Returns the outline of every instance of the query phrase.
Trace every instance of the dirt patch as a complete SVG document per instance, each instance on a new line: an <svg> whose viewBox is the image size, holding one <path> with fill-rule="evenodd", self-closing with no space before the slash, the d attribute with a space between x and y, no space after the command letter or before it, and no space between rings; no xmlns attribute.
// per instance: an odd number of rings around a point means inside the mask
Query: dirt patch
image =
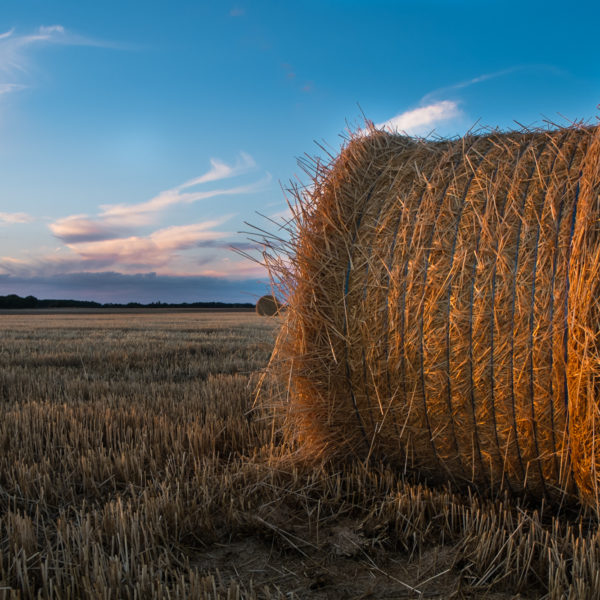
<svg viewBox="0 0 600 600"><path fill-rule="evenodd" d="M491 600L504 600L530 597L474 588L464 581L461 565L457 565L458 549L452 546L439 546L412 554L375 548L377 541L369 538L361 531L358 523L346 522L321 531L318 546L315 539L305 539L296 527L284 528L272 524L273 536L250 536L223 544L214 544L204 552L195 556L192 566L205 575L214 575L217 586L224 591L236 583L243 595L263 597L310 598L316 600L337 600L427 598L487 598Z"/></svg>

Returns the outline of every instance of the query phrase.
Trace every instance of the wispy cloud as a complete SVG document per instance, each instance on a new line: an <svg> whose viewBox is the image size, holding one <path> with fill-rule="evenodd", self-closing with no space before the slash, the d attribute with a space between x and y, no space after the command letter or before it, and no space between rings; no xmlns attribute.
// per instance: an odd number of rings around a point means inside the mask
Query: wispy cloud
<svg viewBox="0 0 600 600"><path fill-rule="evenodd" d="M256 167L255 163L250 155L243 153L234 165L229 165L217 159L211 159L211 169L206 173L196 178L191 179L176 187L162 192L146 202L131 204L101 205L100 219L111 221L118 218L121 223L125 221L133 225L143 224L152 220L152 215L178 204L188 204L207 199L225 195L233 195L253 193L262 189L270 182L271 177L268 173L260 180L247 184L225 188L216 188L209 190L193 190L198 186L210 182L214 182L239 176Z"/></svg>
<svg viewBox="0 0 600 600"><path fill-rule="evenodd" d="M533 65L517 65L493 72L480 74L475 77L433 90L421 98L419 107L399 114L375 127L395 132L404 132L410 134L418 134L427 133L440 123L449 121L464 115L458 106L465 101L460 99L456 93L469 87L526 70L541 71L549 71L553 73L561 73L558 69L550 65Z"/></svg>
<svg viewBox="0 0 600 600"><path fill-rule="evenodd" d="M236 259L230 250L232 245L249 251L256 250L255 245L235 242L231 240L232 233L217 229L227 218L187 225L162 228L146 236L138 236L69 245L51 252L21 257L0 256L0 276L32 278L62 276L77 272L96 273L115 271L125 275L154 272L164 276L204 276L240 279L267 276L264 267L242 259Z"/></svg>
<svg viewBox="0 0 600 600"><path fill-rule="evenodd" d="M80 214L61 218L48 225L53 234L67 244L74 244L124 238L134 233L136 228L154 223L162 212L176 205L187 204L222 196L247 194L259 191L265 188L272 179L268 172L260 179L250 183L228 187L214 187L210 189L195 189L200 186L236 177L256 168L256 163L249 154L241 153L239 159L231 166L218 159L211 159L211 168L205 173L161 193L145 202L130 204L111 204L101 205L99 214L95 216Z"/></svg>
<svg viewBox="0 0 600 600"><path fill-rule="evenodd" d="M1 83L0 86L0 95L2 95L21 90L26 88L26 86L24 85L19 84L15 83Z"/></svg>
<svg viewBox="0 0 600 600"><path fill-rule="evenodd" d="M268 173L261 179L255 182L238 186L225 188L219 188L205 191L185 192L180 191L186 188L175 188L164 192L146 202L135 204L103 205L100 218L108 220L119 219L121 223L128 223L132 225L146 224L152 221L152 216L160 211L177 204L190 204L198 201L225 195L235 195L253 193L261 190L271 181L271 177Z"/></svg>
<svg viewBox="0 0 600 600"><path fill-rule="evenodd" d="M52 252L36 253L17 258L8 256L0 257L0 273L24 276L37 276L43 274L57 274L78 271L97 272L110 269L125 273L133 273L152 270L163 274L186 273L200 274L202 264L209 262L214 259L214 253L230 246L231 232L220 230L221 225L230 219L230 214L220 218L196 223L161 228L146 235L141 234L118 238L68 243ZM199 248L209 248L209 255L192 251Z"/></svg>
<svg viewBox="0 0 600 600"><path fill-rule="evenodd" d="M204 243L223 239L232 234L213 230L230 218L226 216L221 219L181 226L173 226L157 230L147 236L134 236L101 241L70 244L69 248L80 257L83 263L101 264L106 267L115 266L128 270L143 268L155 268L167 265L175 259L178 252L193 248L202 247Z"/></svg>
<svg viewBox="0 0 600 600"><path fill-rule="evenodd" d="M384 129L393 132L401 132L409 134L417 134L432 128L441 122L450 120L460 116L461 112L456 101L444 100L401 113L382 123L375 125L379 129Z"/></svg>
<svg viewBox="0 0 600 600"><path fill-rule="evenodd" d="M149 230L155 222L164 222L169 218L168 210L175 206L227 195L237 196L265 189L272 176L267 173L258 179L238 185L218 185L223 182L257 169L256 161L248 154L242 152L234 163L227 163L213 157L206 172L141 203L101 205L97 215L75 214L58 219L48 225L50 230L63 244L56 251L40 256L33 256L23 264L2 262L5 272L15 274L84 271L96 272L108 269L129 273L151 270L164 274L202 274L208 269L212 275L245 277L251 272L257 273L260 269L248 270L227 260L231 245L239 246L234 232L222 230L222 225L236 215L228 214L210 220Z"/></svg>
<svg viewBox="0 0 600 600"><path fill-rule="evenodd" d="M59 219L48 226L55 236L67 244L72 244L118 238L128 233L129 229L116 222L111 222L100 219L93 219L86 215L72 215Z"/></svg>
<svg viewBox="0 0 600 600"><path fill-rule="evenodd" d="M466 88L476 84L508 75L523 69L523 66L513 66L513 67L490 73L485 73L469 79L445 87L439 88L428 93L421 101L424 102L431 98L443 93L445 94L452 91Z"/></svg>
<svg viewBox="0 0 600 600"><path fill-rule="evenodd" d="M242 152L234 165L229 165L216 158L210 158L211 169L206 173L196 178L190 180L182 184L175 189L179 190L189 188L201 184L225 179L237 176L246 172L251 169L257 167L254 160L248 153Z"/></svg>
<svg viewBox="0 0 600 600"><path fill-rule="evenodd" d="M17 213L12 213L0 212L0 225L5 224L19 224L28 223L34 220L31 216L26 213L21 212Z"/></svg>
<svg viewBox="0 0 600 600"><path fill-rule="evenodd" d="M0 72L4 73L4 81L0 81L0 95L18 91L28 87L28 82L24 81L24 75L30 71L31 63L31 53L37 47L54 45L89 46L117 48L121 46L115 43L92 39L70 31L58 25L41 26L32 32L24 34L20 34L13 29L0 34Z"/></svg>
<svg viewBox="0 0 600 600"><path fill-rule="evenodd" d="M524 71L546 71L555 74L563 72L552 65L536 64L526 64L524 65L515 65L501 70L488 73L484 73L475 77L452 84L444 87L438 88L428 93L421 99L421 103L425 104L431 102L436 98L443 96L447 97L453 92L467 88L477 84L503 77Z"/></svg>

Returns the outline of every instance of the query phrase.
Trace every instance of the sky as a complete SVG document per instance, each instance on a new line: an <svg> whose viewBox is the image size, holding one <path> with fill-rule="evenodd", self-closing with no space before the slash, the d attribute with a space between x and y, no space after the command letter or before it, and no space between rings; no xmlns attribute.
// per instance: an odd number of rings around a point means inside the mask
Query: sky
<svg viewBox="0 0 600 600"><path fill-rule="evenodd" d="M253 302L268 289L268 276L261 266L232 251L231 247L257 253L247 235L248 223L272 230L288 215L284 190L291 181L309 181L296 162L299 156L323 154L320 144L336 155L349 131L363 126L365 117L381 128L422 136L456 136L481 126L508 128L597 121L600 92L596 3L588 2L445 0L178 1L3 0L0 15L0 294L34 295L39 298L70 298L112 302L189 302L198 301Z"/></svg>

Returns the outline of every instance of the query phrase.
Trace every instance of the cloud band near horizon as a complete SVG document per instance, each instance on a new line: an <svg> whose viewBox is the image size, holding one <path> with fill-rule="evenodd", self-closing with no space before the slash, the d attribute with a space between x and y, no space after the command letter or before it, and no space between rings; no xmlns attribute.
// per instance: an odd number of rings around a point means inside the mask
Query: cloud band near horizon
<svg viewBox="0 0 600 600"><path fill-rule="evenodd" d="M162 276L152 272L127 275L110 271L95 273L77 272L54 276L24 277L0 274L0 295L16 294L22 296L32 295L40 299L67 299L96 301L102 303L114 302L121 303L135 302L148 303L159 301L168 303L220 301L225 302L255 302L262 295L269 292L269 286L266 279L253 278L234 280L219 277L197 276L184 277L170 276Z"/></svg>

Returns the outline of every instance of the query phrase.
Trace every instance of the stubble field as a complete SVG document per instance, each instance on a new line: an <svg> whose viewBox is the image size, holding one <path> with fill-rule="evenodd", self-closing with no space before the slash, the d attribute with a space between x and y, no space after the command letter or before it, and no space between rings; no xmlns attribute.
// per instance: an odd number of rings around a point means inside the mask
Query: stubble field
<svg viewBox="0 0 600 600"><path fill-rule="evenodd" d="M255 404L254 389L271 353L278 322L248 313L158 312L0 314L0 598L332 598L598 598L600 591L600 538L593 518L499 498L486 499L421 486L381 464L342 464L302 465L282 439L267 397Z"/></svg>

